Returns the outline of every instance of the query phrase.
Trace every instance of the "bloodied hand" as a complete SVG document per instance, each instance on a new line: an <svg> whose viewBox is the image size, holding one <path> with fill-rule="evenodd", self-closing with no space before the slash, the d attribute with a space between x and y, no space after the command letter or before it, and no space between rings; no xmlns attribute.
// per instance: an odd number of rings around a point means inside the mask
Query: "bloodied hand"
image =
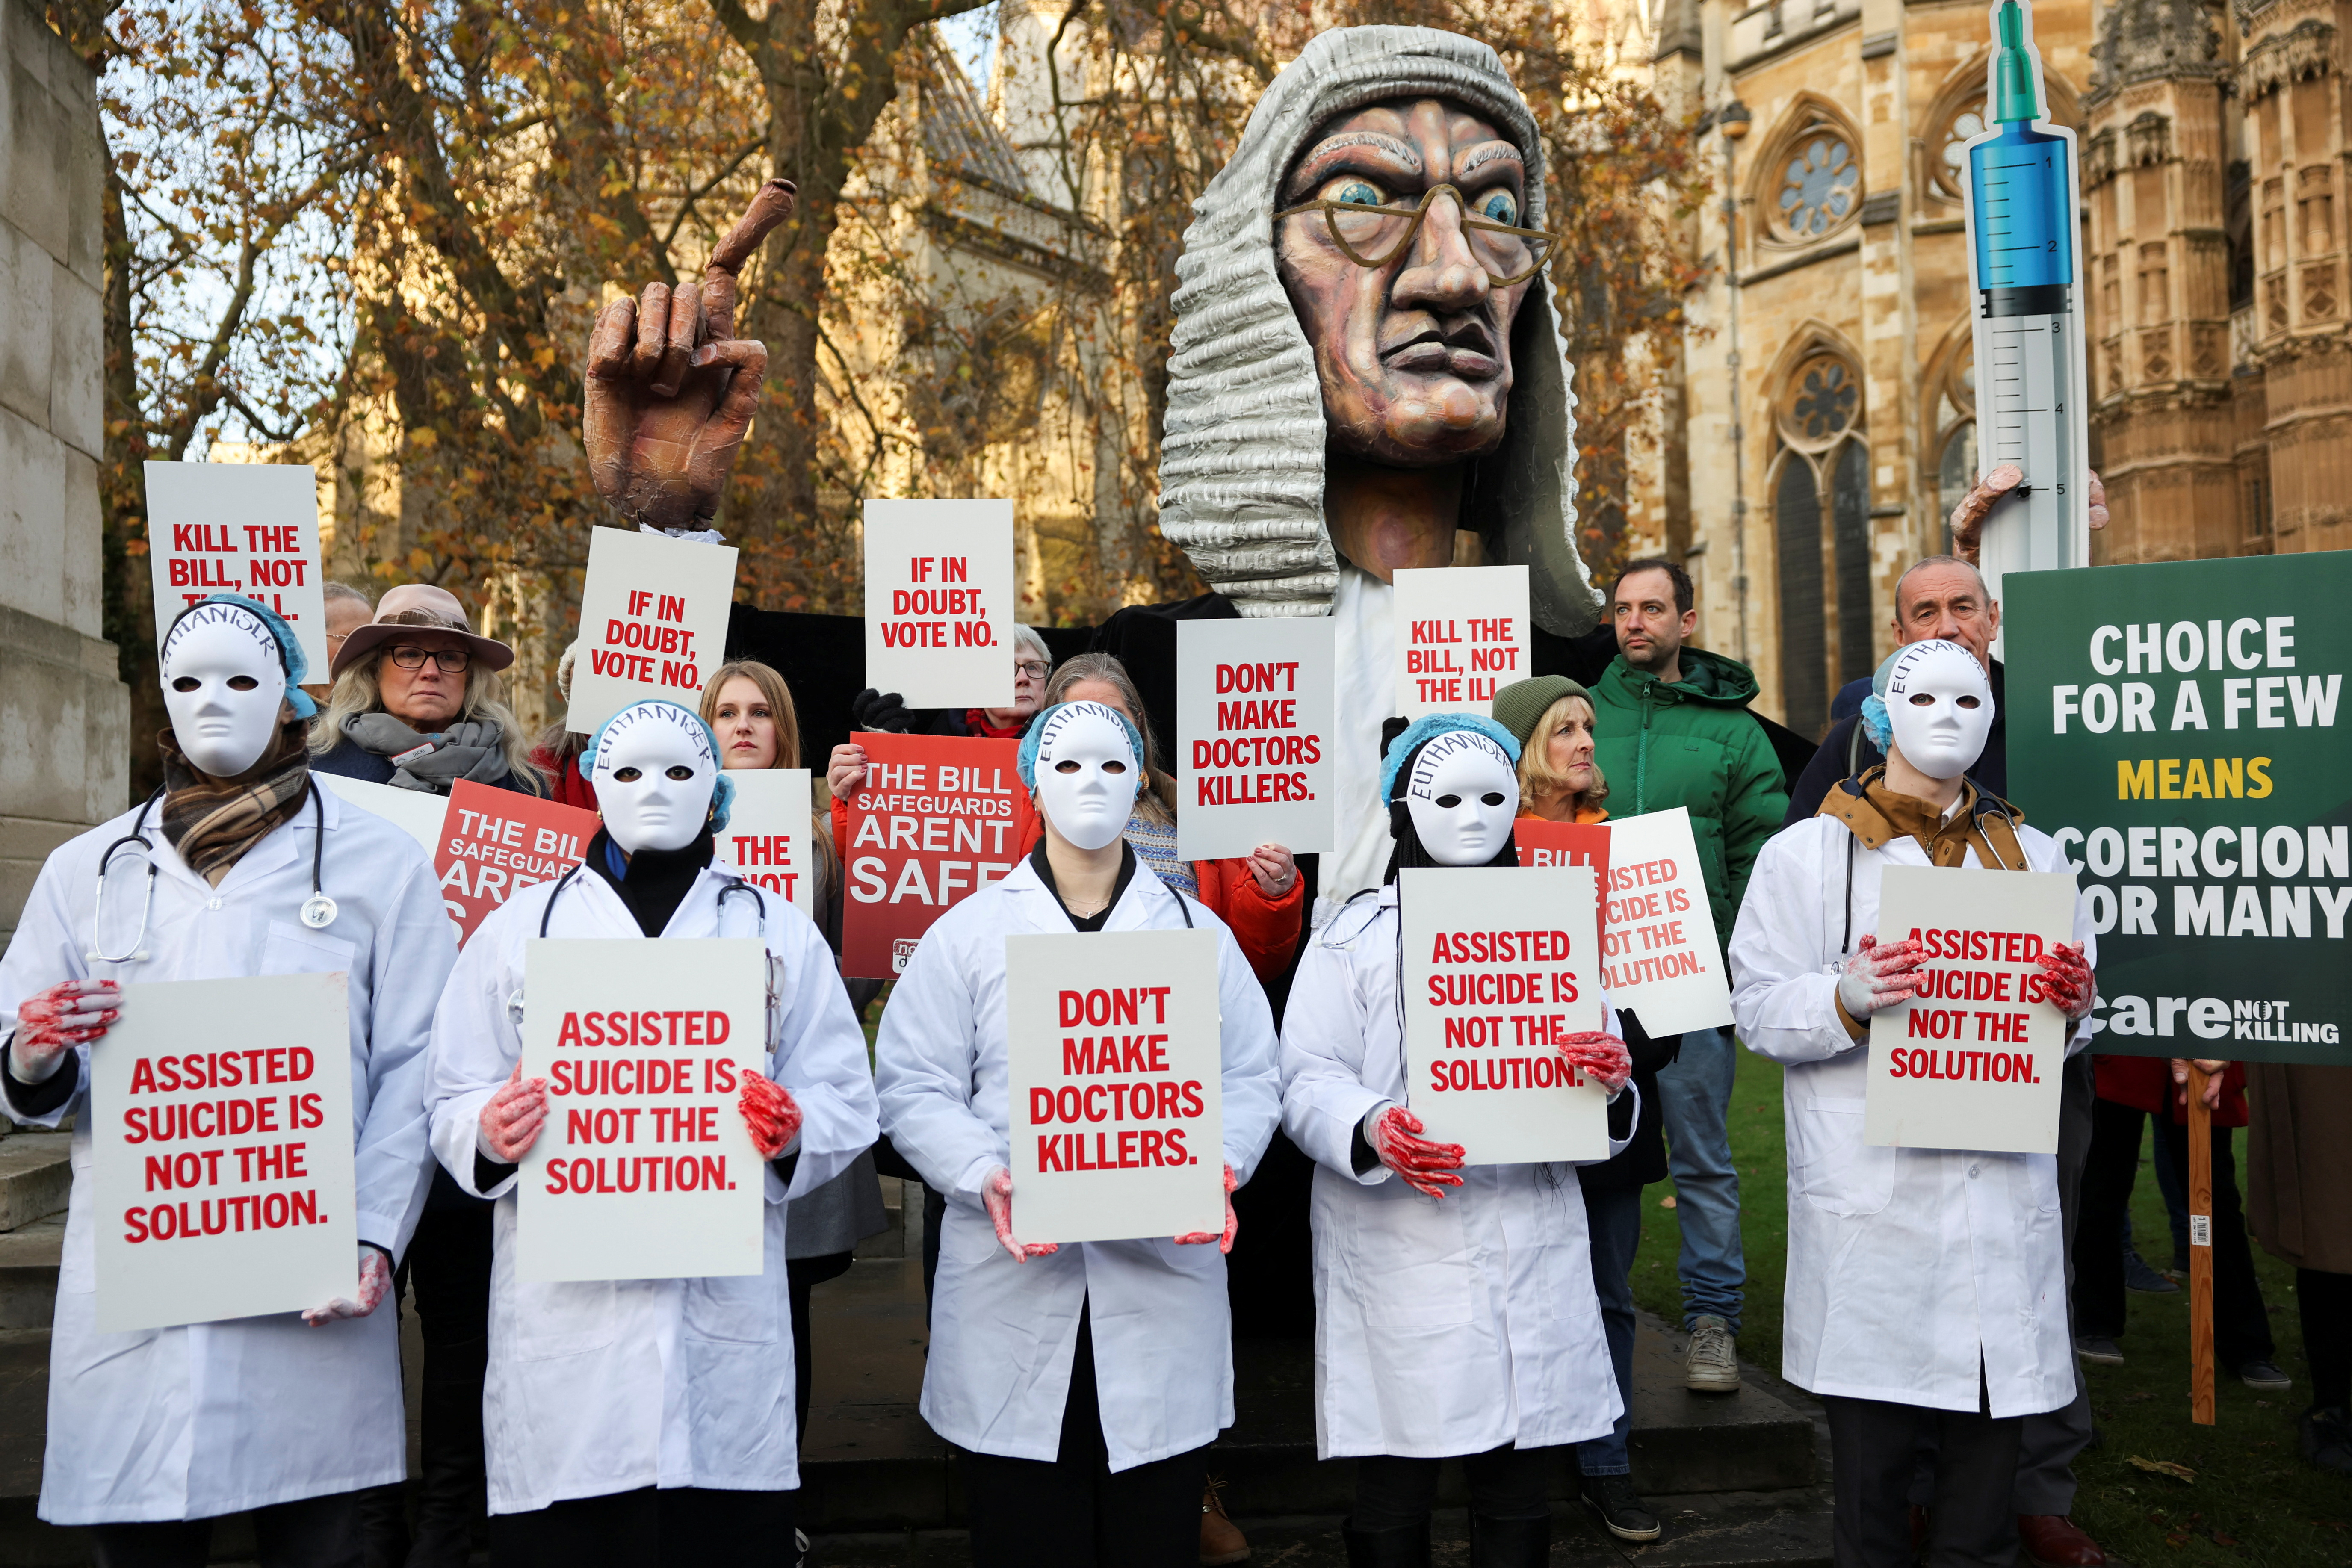
<svg viewBox="0 0 2352 1568"><path fill-rule="evenodd" d="M2072 1021L2078 1021L2091 1013L2095 994L2094 974L2087 964L2083 943L2059 943L2035 960L2047 976L2043 983L2044 994Z"/></svg>
<svg viewBox="0 0 2352 1568"><path fill-rule="evenodd" d="M352 1298L336 1297L320 1308L307 1310L301 1314L306 1324L315 1327L339 1320L368 1317L382 1303L393 1285L394 1272L390 1258L382 1248L363 1242L359 1247L357 1287Z"/></svg>
<svg viewBox="0 0 2352 1568"><path fill-rule="evenodd" d="M1013 1181L1009 1170L1000 1166L988 1176L982 1185L983 1205L992 1223L997 1238L1016 1262L1026 1262L1029 1258L1052 1255L1058 1250L1057 1243L1021 1243L1014 1238L1012 1227Z"/></svg>
<svg viewBox="0 0 2352 1568"><path fill-rule="evenodd" d="M1902 1005L1913 996L1924 949L1912 939L1883 943L1874 935L1863 936L1837 982L1836 995L1849 1016L1860 1023L1874 1014Z"/></svg>
<svg viewBox="0 0 2352 1568"><path fill-rule="evenodd" d="M1178 1245L1204 1245L1213 1242L1218 1244L1221 1253L1231 1254L1239 1224L1230 1196L1238 1184L1230 1163L1223 1165L1223 1186L1224 1195L1223 1229L1221 1233L1193 1232L1178 1236L1173 1238Z"/></svg>
<svg viewBox="0 0 2352 1568"><path fill-rule="evenodd" d="M738 1103L757 1150L763 1159L773 1160L781 1156L798 1136L804 1116L788 1090L761 1074L748 1074L744 1079Z"/></svg>
<svg viewBox="0 0 2352 1568"><path fill-rule="evenodd" d="M522 1079L519 1062L508 1081L496 1091L480 1112L478 1143L482 1152L499 1164L517 1165L534 1142L546 1119L548 1108L548 1081L543 1079Z"/></svg>
<svg viewBox="0 0 2352 1568"><path fill-rule="evenodd" d="M17 1008L17 1026L10 1046L10 1067L20 1082L43 1082L57 1071L66 1054L75 1047L98 1040L119 1016L121 988L112 980L70 980L58 983L26 999Z"/></svg>
<svg viewBox="0 0 2352 1568"><path fill-rule="evenodd" d="M1632 1073L1630 1052L1622 1039L1605 1032L1594 1031L1571 1034L1561 1040L1559 1048L1562 1058L1583 1076L1600 1082L1613 1097L1624 1088Z"/></svg>
<svg viewBox="0 0 2352 1568"><path fill-rule="evenodd" d="M1460 1145L1436 1142L1419 1136L1424 1130L1424 1122L1403 1106L1391 1106L1373 1119L1367 1137L1381 1162L1409 1184L1428 1196L1442 1197L1445 1187L1461 1185L1462 1178L1455 1173L1464 1163L1465 1150Z"/></svg>

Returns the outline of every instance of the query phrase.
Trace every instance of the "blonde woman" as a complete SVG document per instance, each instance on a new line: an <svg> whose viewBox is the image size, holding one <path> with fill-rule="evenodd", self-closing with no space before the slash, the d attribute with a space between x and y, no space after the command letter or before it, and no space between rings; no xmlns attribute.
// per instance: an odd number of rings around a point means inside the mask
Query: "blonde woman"
<svg viewBox="0 0 2352 1568"><path fill-rule="evenodd" d="M868 1149L834 1179L788 1204L786 1255L794 1345L796 1430L804 1440L814 1369L811 1299L814 1286L848 1272L857 1242L887 1227L874 1155ZM705 683L700 711L718 742L723 770L800 767L800 735L794 701L781 672L757 660L736 660L719 667ZM841 939L844 880L839 858L828 832L812 832L809 873L814 879L813 912L837 963ZM879 981L843 981L854 1012L861 1013L881 989Z"/></svg>
<svg viewBox="0 0 2352 1568"><path fill-rule="evenodd" d="M1523 749L1517 769L1521 795L1520 816L1549 821L1585 824L1605 820L1606 783L1595 760L1595 708L1586 689L1565 677L1551 675L1513 683L1496 692L1493 716L1517 738Z"/></svg>
<svg viewBox="0 0 2352 1568"><path fill-rule="evenodd" d="M389 590L377 605L375 617L349 633L330 667L335 683L310 740L312 770L446 796L459 779L538 795L547 794L544 779L529 760L529 738L507 703L498 672L513 664L510 646L473 633L461 602L443 588L413 583Z"/></svg>

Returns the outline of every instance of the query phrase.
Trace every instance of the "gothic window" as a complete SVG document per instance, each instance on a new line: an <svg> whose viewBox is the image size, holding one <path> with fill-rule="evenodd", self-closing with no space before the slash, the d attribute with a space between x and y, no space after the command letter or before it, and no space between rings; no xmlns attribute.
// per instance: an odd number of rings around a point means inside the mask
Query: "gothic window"
<svg viewBox="0 0 2352 1568"><path fill-rule="evenodd" d="M1861 200L1861 170L1851 145L1841 131L1821 122L1790 142L1784 153L1785 163L1775 201L1776 225L1785 237L1800 241L1821 237L1858 212Z"/></svg>
<svg viewBox="0 0 2352 1568"><path fill-rule="evenodd" d="M1856 367L1843 353L1823 351L1801 359L1782 387L1774 414L1780 449L1771 488L1778 582L1782 703L1790 727L1815 738L1826 731L1831 694L1845 681L1872 673L1874 629L1870 586L1872 546L1869 456L1864 430L1862 387Z"/></svg>
<svg viewBox="0 0 2352 1568"><path fill-rule="evenodd" d="M1963 201L1967 172L1966 142L1988 129L1982 117L1986 102L1981 91L1948 116L1939 132L1940 157L1931 165L1931 177L1937 194L1955 203Z"/></svg>

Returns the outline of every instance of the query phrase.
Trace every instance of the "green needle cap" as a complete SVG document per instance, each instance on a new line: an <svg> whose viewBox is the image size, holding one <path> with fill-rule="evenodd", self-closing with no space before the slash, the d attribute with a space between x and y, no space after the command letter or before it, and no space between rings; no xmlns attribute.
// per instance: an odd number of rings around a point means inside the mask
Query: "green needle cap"
<svg viewBox="0 0 2352 1568"><path fill-rule="evenodd" d="M1997 15L1998 48L1993 71L1995 96L1993 121L1997 123L2033 121L2038 112L2032 54L2024 41L2023 12L2017 0L2004 0Z"/></svg>

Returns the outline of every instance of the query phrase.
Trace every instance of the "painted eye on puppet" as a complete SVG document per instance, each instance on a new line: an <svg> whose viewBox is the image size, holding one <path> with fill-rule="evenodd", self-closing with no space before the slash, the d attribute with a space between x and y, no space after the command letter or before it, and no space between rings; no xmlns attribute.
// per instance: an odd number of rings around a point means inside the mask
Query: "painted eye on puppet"
<svg viewBox="0 0 2352 1568"><path fill-rule="evenodd" d="M1323 198L1350 205L1379 205L1386 204L1387 195L1379 187L1360 177L1348 176L1335 181L1326 187Z"/></svg>
<svg viewBox="0 0 2352 1568"><path fill-rule="evenodd" d="M1516 197L1509 190L1498 189L1479 196L1474 210L1478 216L1487 221L1512 226L1519 224L1519 206Z"/></svg>

